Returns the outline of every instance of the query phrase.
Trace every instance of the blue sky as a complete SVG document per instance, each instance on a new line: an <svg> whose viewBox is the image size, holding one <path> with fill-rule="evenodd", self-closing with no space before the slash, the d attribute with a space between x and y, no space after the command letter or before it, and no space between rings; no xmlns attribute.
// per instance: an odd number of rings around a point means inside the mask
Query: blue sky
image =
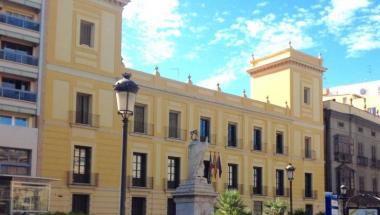
<svg viewBox="0 0 380 215"><path fill-rule="evenodd" d="M325 87L380 79L380 0L373 1L367 0L321 0L317 1L307 0L274 0L270 1L248 0L220 0L216 1L180 0L132 0L124 9L123 18L122 54L125 66L153 74L154 67L158 65L161 76L185 82L190 73L194 84L214 89L219 82L223 92L240 95L244 88L249 92L249 77L246 72L252 53L257 57L263 56L288 47L288 41L291 41L293 47L309 54L317 56L321 53L324 60L324 64L328 69L324 76L324 83Z"/></svg>

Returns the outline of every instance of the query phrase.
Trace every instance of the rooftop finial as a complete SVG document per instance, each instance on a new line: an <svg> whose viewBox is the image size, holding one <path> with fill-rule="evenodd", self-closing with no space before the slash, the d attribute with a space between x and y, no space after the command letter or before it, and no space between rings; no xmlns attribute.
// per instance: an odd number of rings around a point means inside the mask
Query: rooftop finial
<svg viewBox="0 0 380 215"><path fill-rule="evenodd" d="M321 51L318 56L319 59L322 59L323 57Z"/></svg>
<svg viewBox="0 0 380 215"><path fill-rule="evenodd" d="M155 69L155 75L160 76L159 69L159 68L156 64Z"/></svg>
<svg viewBox="0 0 380 215"><path fill-rule="evenodd" d="M220 91L221 91L220 85L221 84L217 83L217 90Z"/></svg>
<svg viewBox="0 0 380 215"><path fill-rule="evenodd" d="M266 96L267 103L271 102L269 100L269 96Z"/></svg>
<svg viewBox="0 0 380 215"><path fill-rule="evenodd" d="M192 83L191 76L189 73L188 78L188 83L191 84Z"/></svg>
<svg viewBox="0 0 380 215"><path fill-rule="evenodd" d="M247 98L245 97L247 97L245 88L243 91L243 97Z"/></svg>
<svg viewBox="0 0 380 215"><path fill-rule="evenodd" d="M289 44L289 48L292 48L292 43L290 39L288 43Z"/></svg>
<svg viewBox="0 0 380 215"><path fill-rule="evenodd" d="M254 52L253 54L252 52L251 57L252 61L255 60Z"/></svg>

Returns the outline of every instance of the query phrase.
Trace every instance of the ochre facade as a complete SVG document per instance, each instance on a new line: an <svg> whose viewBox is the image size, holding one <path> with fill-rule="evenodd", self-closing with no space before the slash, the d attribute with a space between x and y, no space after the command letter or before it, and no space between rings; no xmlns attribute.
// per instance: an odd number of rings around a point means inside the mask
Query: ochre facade
<svg viewBox="0 0 380 215"><path fill-rule="evenodd" d="M210 121L210 151L220 153L223 171L221 178L212 182L218 192L224 192L228 174L228 163L238 164L238 188L247 206L252 209L255 201L264 202L275 198L276 169L284 170L290 161L296 168L293 191L294 208L305 208L305 204L312 205L314 214L324 210L324 160L322 108L322 60L302 53L290 48L264 58L254 60L246 78L252 78L252 91L253 99L228 94L195 86L191 82L183 83L162 77L124 68L121 62L121 37L122 7L126 2L114 0L51 0L46 2L45 8L47 12L45 27L48 31L44 36L45 55L43 59L42 82L41 117L39 121L39 148L37 172L40 176L59 179L52 183L50 211L72 211L72 199L74 194L89 194L89 214L117 214L119 209L121 148L121 120L116 111L116 104L112 86L122 72L131 72L133 80L141 86L137 98L137 103L145 106L144 121L146 132L139 134L133 131L133 119L131 119L128 141L128 176L132 176L132 155L137 152L146 154L146 178L147 184L144 188L128 186L127 211L131 212L131 197L142 197L146 199L146 214L167 214L167 203L173 192L166 187L169 156L180 157L180 179L185 180L187 176L187 148L190 130L200 129L200 117L207 117ZM72 183L74 149L77 145L91 148L91 181L86 184ZM90 123L84 125L77 122L78 93L90 95ZM179 125L181 138L174 139L168 137L169 111L174 111L180 115ZM83 20L94 24L92 30L93 39L90 46L80 45L80 25ZM263 195L252 195L253 173L254 166L263 168ZM256 151L252 149L253 130L256 126L262 129L262 150ZM228 123L236 124L237 147L227 147ZM276 132L281 132L284 136L284 149L282 154L275 153ZM305 173L311 173L313 195L309 198L305 198ZM304 140L308 136L311 140L312 156L305 158ZM288 201L287 191L280 199ZM289 188L285 173L285 189ZM210 159L208 152L204 160Z"/></svg>

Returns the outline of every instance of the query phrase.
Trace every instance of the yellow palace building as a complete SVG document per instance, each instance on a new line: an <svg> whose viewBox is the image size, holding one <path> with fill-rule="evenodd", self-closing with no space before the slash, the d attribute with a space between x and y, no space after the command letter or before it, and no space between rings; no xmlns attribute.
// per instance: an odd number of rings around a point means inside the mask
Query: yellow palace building
<svg viewBox="0 0 380 215"><path fill-rule="evenodd" d="M112 86L123 72L132 73L132 78L140 87L133 116L130 120L128 140L128 170L127 211L131 214L174 214L175 204L171 196L179 183L187 178L187 146L190 140L189 132L197 129L201 138L209 137L211 154L221 155L222 177L210 181L218 193L228 189L238 189L245 203L256 215L262 213L264 202L278 198L289 201L289 187L285 167L291 162L296 168L293 189L294 209L302 208L313 214L324 211L324 159L322 107L322 74L324 70L322 59L299 52L291 47L268 56L252 60L247 77L251 78L252 98L227 94L220 89L212 90L193 85L190 79L185 83L161 77L158 70L153 75L126 68L121 64L121 33L122 11L128 0L25 0L26 4L36 2L42 3L38 80L34 81L40 90L37 103L38 112L34 119L38 134L36 176L55 179L51 184L49 211L82 212L101 215L118 214L119 208L121 161L121 119L116 110L116 101ZM209 157L208 153L205 159L206 168Z"/></svg>

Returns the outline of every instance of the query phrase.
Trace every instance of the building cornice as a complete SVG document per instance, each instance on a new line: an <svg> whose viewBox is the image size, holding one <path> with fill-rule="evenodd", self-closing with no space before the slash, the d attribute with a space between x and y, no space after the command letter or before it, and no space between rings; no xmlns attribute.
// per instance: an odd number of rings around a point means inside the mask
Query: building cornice
<svg viewBox="0 0 380 215"><path fill-rule="evenodd" d="M325 67L310 64L299 60L293 57L289 57L273 62L267 64L252 68L247 71L250 75L256 76L260 76L260 73L262 73L269 70L276 70L274 69L280 68L285 65L290 65L301 68L306 69L312 70L318 72L323 72L327 69Z"/></svg>

